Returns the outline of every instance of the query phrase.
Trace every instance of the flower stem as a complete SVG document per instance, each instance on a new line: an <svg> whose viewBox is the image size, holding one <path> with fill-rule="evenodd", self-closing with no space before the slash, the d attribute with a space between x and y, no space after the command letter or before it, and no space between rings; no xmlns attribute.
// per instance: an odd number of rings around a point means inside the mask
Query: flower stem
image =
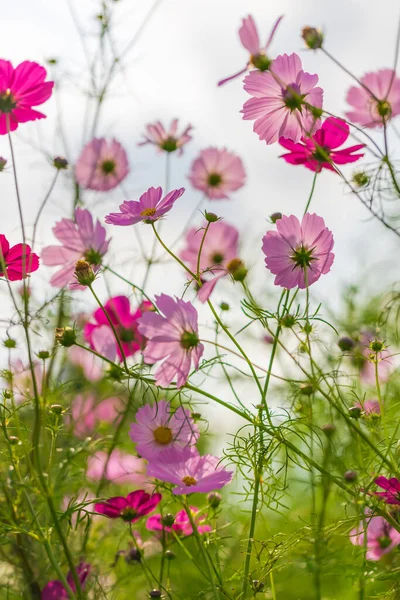
<svg viewBox="0 0 400 600"><path fill-rule="evenodd" d="M309 197L304 211L304 214L306 214L308 210L314 193L318 172L316 171L313 178L312 185Z"/></svg>

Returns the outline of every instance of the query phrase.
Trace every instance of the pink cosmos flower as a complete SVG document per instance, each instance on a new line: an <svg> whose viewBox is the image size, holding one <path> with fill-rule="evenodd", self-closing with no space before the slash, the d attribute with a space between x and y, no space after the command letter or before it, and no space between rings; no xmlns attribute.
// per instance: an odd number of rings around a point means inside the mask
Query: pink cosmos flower
<svg viewBox="0 0 400 600"><path fill-rule="evenodd" d="M242 161L238 156L225 149L219 149L211 147L202 151L192 164L189 179L193 187L203 192L211 200L219 200L229 198L229 193L240 189L245 184L246 175Z"/></svg>
<svg viewBox="0 0 400 600"><path fill-rule="evenodd" d="M44 114L33 109L32 107L41 105L50 98L54 84L54 82L44 82L47 74L45 69L35 62L25 61L20 64L14 69L10 61L0 60L0 136L17 129L19 123L23 123L39 119L45 118Z"/></svg>
<svg viewBox="0 0 400 600"><path fill-rule="evenodd" d="M142 487L146 489L153 489L154 485L150 485L149 479L146 474L146 464L144 460L134 456L127 454L115 449L108 460L108 453L100 450L88 458L88 465L86 474L88 478L97 481L104 479L120 485L127 484L131 484Z"/></svg>
<svg viewBox="0 0 400 600"><path fill-rule="evenodd" d="M233 79L240 76L248 70L253 68L262 71L268 70L272 61L265 55L272 41L279 24L283 17L281 15L277 20L264 47L261 43L258 31L252 15L249 15L242 20L242 24L239 30L239 34L240 40L245 49L251 54L245 67L238 72L218 82L218 87Z"/></svg>
<svg viewBox="0 0 400 600"><path fill-rule="evenodd" d="M284 216L276 222L277 231L268 231L263 239L262 249L266 257L265 262L267 268L276 276L274 281L275 285L290 289L297 286L302 289L315 283L321 275L329 272L334 259L332 251L334 243L332 232L326 227L323 219L315 214L306 213L303 217L301 222L294 216Z"/></svg>
<svg viewBox="0 0 400 600"><path fill-rule="evenodd" d="M356 407L363 411L366 416L380 415L381 412L380 405L378 400L374 399L375 400L366 400L363 404L359 403L356 403Z"/></svg>
<svg viewBox="0 0 400 600"><path fill-rule="evenodd" d="M144 339L140 334L138 330L138 323L143 314L148 309L147 302L132 312L129 299L125 296L118 296L109 299L104 305L104 309L98 308L93 314L90 322L85 325L84 330L84 337L91 347L101 354L103 349L102 340L97 334L101 333L106 336L111 345L118 356L122 360L121 352L104 311L105 310L113 324L120 340L125 357L133 356L143 345ZM109 354L107 358L114 359Z"/></svg>
<svg viewBox="0 0 400 600"><path fill-rule="evenodd" d="M0 277L4 277L11 281L21 280L39 268L39 258L36 254L32 252L29 245L20 243L11 247L5 235L0 234Z"/></svg>
<svg viewBox="0 0 400 600"><path fill-rule="evenodd" d="M78 395L74 400L71 407L72 422L74 430L74 435L81 438L91 435L101 422L117 423L121 416L123 405L120 398L116 397L112 397L105 399L98 403L96 403L95 397L91 395L85 398L83 395Z"/></svg>
<svg viewBox="0 0 400 600"><path fill-rule="evenodd" d="M151 187L144 193L140 197L138 201L125 201L120 206L120 213L111 213L105 217L106 223L121 226L127 226L141 222L150 224L158 220L171 210L176 200L183 195L185 188L181 188L177 190L172 190L162 199L162 187L157 188Z"/></svg>
<svg viewBox="0 0 400 600"><path fill-rule="evenodd" d="M373 332L362 333L360 342L361 348L361 363L360 378L363 383L369 385L376 385L376 374L375 361L378 360L378 377L380 382L384 383L388 380L390 375L393 370L392 358L387 347L383 347L380 352L373 352L370 345L375 341L379 342Z"/></svg>
<svg viewBox="0 0 400 600"><path fill-rule="evenodd" d="M11 380L8 387L12 389L14 396L14 400L17 405L25 401L33 400L34 392L34 388L32 378L32 373L29 365L24 364L21 359L17 359L11 363ZM40 362L33 362L37 390L40 395L42 391L43 372Z"/></svg>
<svg viewBox="0 0 400 600"><path fill-rule="evenodd" d="M269 71L251 71L244 80L244 90L254 97L244 103L242 112L244 120L255 120L253 131L258 134L260 140L264 140L268 145L276 142L281 137L288 138L298 143L303 135L313 133L319 126L319 119L313 115L310 107L321 108L323 99L323 90L319 87L315 87L318 81L318 76L303 71L300 57L296 54L289 55L284 54L277 57L272 63Z"/></svg>
<svg viewBox="0 0 400 600"><path fill-rule="evenodd" d="M99 381L103 375L103 361L92 353L78 346L73 346L68 349L68 360L74 365L81 368L84 376L88 381L93 382Z"/></svg>
<svg viewBox="0 0 400 600"><path fill-rule="evenodd" d="M324 168L335 172L334 164L342 165L355 162L365 155L362 153L353 154L366 146L363 144L358 144L342 150L335 150L344 143L345 143L350 133L350 129L347 123L339 119L332 117L328 117L325 121L320 129L311 137L302 137L301 142L296 143L288 139L282 138L278 139L280 144L290 152L281 156L287 162L294 165L303 165L307 168L315 172L319 172Z"/></svg>
<svg viewBox="0 0 400 600"><path fill-rule="evenodd" d="M349 90L346 98L348 103L352 106L353 110L347 112L346 117L351 121L370 128L380 127L391 118L400 114L400 80L392 69L383 69L376 72L371 72L366 74L361 78L361 82L365 87L352 86Z"/></svg>
<svg viewBox="0 0 400 600"><path fill-rule="evenodd" d="M229 471L219 464L221 460L211 455L200 456L197 450L188 448L179 451L172 449L166 451L158 457L156 461L150 462L148 466L148 475L165 482L178 486L173 489L173 494L177 495L194 493L196 492L205 493L222 488L232 480L233 472Z"/></svg>
<svg viewBox="0 0 400 600"><path fill-rule="evenodd" d="M146 405L140 408L136 414L136 423L131 424L129 435L134 443L136 443L136 450L140 456L148 460L154 460L168 448L184 448L189 446L195 444L199 436L199 431L192 418L189 410L185 409L181 406L173 411L170 403L162 400L152 405Z"/></svg>
<svg viewBox="0 0 400 600"><path fill-rule="evenodd" d="M190 134L193 126L189 125L184 129L182 133L178 134L178 119L173 119L168 130L166 130L162 123L158 121L153 124L148 124L146 127L146 133L144 136L144 140L138 143L139 147L148 144L152 144L158 147L159 151L164 151L169 153L177 151L182 154L184 145L189 142L192 138Z"/></svg>
<svg viewBox="0 0 400 600"><path fill-rule="evenodd" d="M110 141L102 138L90 141L83 149L75 165L75 176L78 184L83 188L98 191L108 191L113 189L119 185L125 178L129 172L129 165L127 155L121 144L114 139Z"/></svg>
<svg viewBox="0 0 400 600"><path fill-rule="evenodd" d="M41 593L41 600L59 600L68 599L69 595L61 581L57 580L52 580L44 587ZM83 589L91 569L91 565L83 562L82 562L75 568L82 587ZM75 583L71 573L69 572L67 576L67 581L72 591L76 591Z"/></svg>
<svg viewBox="0 0 400 600"><path fill-rule="evenodd" d="M182 387L187 381L192 361L196 370L199 368L199 362L205 347L199 342L198 331L198 318L197 311L190 302L186 302L180 299L162 294L156 297L156 305L162 314L151 312L145 313L139 321L138 329L148 340L143 354L145 362L152 364L161 360L162 363L156 372L156 385L166 387L177 377L177 387Z"/></svg>
<svg viewBox="0 0 400 600"><path fill-rule="evenodd" d="M171 527L162 524L162 514L157 514L149 517L146 522L146 527L149 531L162 532L170 533L174 530L178 535L187 536L193 534L193 528L186 510L180 510L175 516L174 522ZM196 524L199 534L204 534L212 531L211 526L203 523L207 520L207 515L201 514L198 508L194 506L190 506L190 512Z"/></svg>
<svg viewBox="0 0 400 600"><path fill-rule="evenodd" d="M365 523L361 522L358 526L350 532L350 540L353 545L365 546L365 532L367 537L366 542L367 551L365 556L369 560L378 561L382 556L392 551L400 542L400 533L394 529L382 516L371 516L369 515L365 517Z"/></svg>
<svg viewBox="0 0 400 600"><path fill-rule="evenodd" d="M106 240L106 230L97 219L95 223L90 211L78 207L75 212L75 220L64 218L55 225L53 232L56 238L61 242L62 246L49 246L43 249L41 257L44 265L51 266L63 265L61 269L54 274L50 280L51 285L61 288L71 283L76 287L85 288L74 284L74 272L77 261L83 259L93 265L95 269L99 268L103 256L107 252L110 240Z"/></svg>
<svg viewBox="0 0 400 600"><path fill-rule="evenodd" d="M204 282L198 293L198 297L200 301L205 302L211 294L219 280L229 274L230 262L238 256L238 245L239 231L233 226L228 224L223 221L217 221L210 226L203 243L200 260L200 270L216 275L209 280ZM190 267L193 271L197 271L198 256L204 235L204 229L207 224L206 222L202 228L193 228L189 230L186 236L186 247L180 252L180 256Z"/></svg>
<svg viewBox="0 0 400 600"><path fill-rule="evenodd" d="M112 519L121 518L125 521L133 523L137 521L142 517L153 511L162 499L162 494L156 493L151 495L143 490L137 490L132 492L126 497L112 497L104 503L95 503L95 511Z"/></svg>
<svg viewBox="0 0 400 600"><path fill-rule="evenodd" d="M380 476L375 479L375 484L379 487L385 490L384 492L375 492L374 494L381 497L388 504L396 505L400 505L400 481L396 478L392 478L388 479L384 476Z"/></svg>

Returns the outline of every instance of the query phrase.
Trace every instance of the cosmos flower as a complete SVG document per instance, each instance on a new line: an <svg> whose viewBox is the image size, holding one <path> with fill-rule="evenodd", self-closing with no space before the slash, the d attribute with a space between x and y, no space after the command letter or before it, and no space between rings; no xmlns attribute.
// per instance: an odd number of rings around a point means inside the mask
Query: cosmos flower
<svg viewBox="0 0 400 600"><path fill-rule="evenodd" d="M106 240L106 230L97 219L95 222L89 210L77 208L75 212L75 220L64 218L54 226L53 231L56 238L61 242L62 246L47 246L42 251L41 257L44 265L49 266L61 266L60 270L56 271L50 279L50 285L62 288L70 283L75 287L85 288L74 284L74 273L77 260L84 259L97 270L100 266L102 259L108 249L110 240Z"/></svg>
<svg viewBox="0 0 400 600"><path fill-rule="evenodd" d="M381 559L383 555L388 554L400 544L400 533L395 529L381 516L377 516L365 515L365 522L361 521L357 528L353 529L350 533L350 540L352 544L367 547L366 558L369 560L376 561Z"/></svg>
<svg viewBox="0 0 400 600"><path fill-rule="evenodd" d="M146 522L146 527L149 531L170 533L173 531L179 535L186 537L193 533L193 528L187 512L183 509L175 515L173 524L170 526L163 524L163 518L161 514L155 514L148 518ZM212 531L211 526L205 523L207 520L207 515L202 514L196 506L190 506L190 511L198 531L201 535Z"/></svg>
<svg viewBox="0 0 400 600"><path fill-rule="evenodd" d="M375 492L375 495L380 497L388 504L396 505L400 505L400 481L396 478L392 478L388 479L384 476L380 476L375 479L375 484L379 487L386 491L382 492Z"/></svg>
<svg viewBox="0 0 400 600"><path fill-rule="evenodd" d="M0 135L4 135L11 131L16 130L19 124L47 117L42 113L32 108L41 105L50 98L54 84L54 82L49 81L45 81L47 73L45 69L37 63L29 61L24 61L14 69L10 61L0 60Z"/></svg>
<svg viewBox="0 0 400 600"><path fill-rule="evenodd" d="M284 54L277 57L272 63L269 71L251 71L244 79L244 89L253 97L244 104L242 112L244 120L255 120L253 131L258 134L260 140L264 140L268 144L272 144L282 137L298 142L306 134L312 134L319 126L319 118L315 115L322 106L323 96L323 90L316 86L319 77L303 71L300 57L296 54Z"/></svg>
<svg viewBox="0 0 400 600"><path fill-rule="evenodd" d="M41 600L59 600L68 599L69 595L61 581L57 580L52 580L44 587L41 593ZM81 562L76 568L76 571L82 588L84 588L86 581L91 569L91 565L86 563ZM75 583L71 573L69 572L67 576L67 581L72 591L76 591Z"/></svg>
<svg viewBox="0 0 400 600"><path fill-rule="evenodd" d="M137 490L132 492L126 497L113 497L103 503L95 503L95 510L96 512L112 519L121 518L123 521L132 523L137 521L142 517L153 511L162 499L162 494L156 493L151 495L143 490Z"/></svg>
<svg viewBox="0 0 400 600"><path fill-rule="evenodd" d="M244 48L249 52L250 56L246 66L238 72L218 82L219 87L220 86L233 79L238 77L244 73L249 69L257 69L261 71L269 70L272 60L265 54L273 40L274 35L283 16L280 16L275 23L267 41L264 47L262 46L257 28L253 16L249 15L242 20L242 24L239 30L239 38Z"/></svg>
<svg viewBox="0 0 400 600"><path fill-rule="evenodd" d="M154 487L149 483L149 479L146 474L146 464L144 460L126 453L122 452L115 448L109 457L107 452L103 451L98 451L89 457L86 475L90 480L99 481L104 478L105 479L119 485L128 484L147 489L151 489Z"/></svg>
<svg viewBox="0 0 400 600"><path fill-rule="evenodd" d="M92 435L101 422L113 423L117 423L120 418L123 405L120 398L116 397L107 398L97 403L93 394L86 397L82 395L77 395L71 405L71 419L73 426L74 435L81 438Z"/></svg>
<svg viewBox="0 0 400 600"><path fill-rule="evenodd" d="M242 161L238 156L225 149L219 149L211 147L202 151L192 164L189 179L193 187L201 191L211 200L219 200L229 198L230 193L239 189L245 184L246 175Z"/></svg>
<svg viewBox="0 0 400 600"><path fill-rule="evenodd" d="M346 113L346 117L351 121L368 128L381 127L390 119L400 114L400 79L392 69L383 69L376 72L371 72L364 75L360 80L364 87L352 86L348 91L346 100L351 105L352 109Z"/></svg>
<svg viewBox="0 0 400 600"><path fill-rule="evenodd" d="M138 143L139 146L150 144L157 146L159 150L170 153L176 151L180 154L182 154L184 145L186 144L192 139L190 134L192 127L190 124L178 135L178 119L173 119L168 130L164 126L159 120L153 124L148 124L146 127L146 133L144 136L144 140Z"/></svg>
<svg viewBox="0 0 400 600"><path fill-rule="evenodd" d="M355 153L359 150L365 147L365 144L360 144L339 150L336 149L347 141L350 131L348 124L340 119L329 117L325 121L320 129L311 137L302 137L301 141L296 143L291 140L283 138L279 138L279 143L290 152L280 156L287 162L294 165L303 165L307 168L315 172L319 172L323 169L335 171L334 165L342 165L355 162L365 155L362 153Z"/></svg>
<svg viewBox="0 0 400 600"><path fill-rule="evenodd" d="M302 289L315 283L321 275L329 272L334 259L332 251L334 245L332 232L326 227L323 219L315 214L306 213L303 217L301 222L294 216L284 216L276 222L277 231L268 231L263 239L262 249L266 257L265 262L267 268L276 276L274 281L275 285L290 289L297 286Z"/></svg>
<svg viewBox="0 0 400 600"><path fill-rule="evenodd" d="M78 184L83 188L98 191L110 191L119 185L129 173L129 165L127 155L121 144L114 139L110 141L102 138L90 141L83 149L75 165L75 176Z"/></svg>
<svg viewBox="0 0 400 600"><path fill-rule="evenodd" d="M36 271L39 267L39 258L36 254L32 252L29 245L20 243L11 247L5 235L0 234L0 277L4 277L10 281L15 281L24 279L31 273Z"/></svg>
<svg viewBox="0 0 400 600"><path fill-rule="evenodd" d="M141 222L150 224L158 220L171 210L176 200L181 197L185 190L184 188L173 190L162 199L162 187L156 188L152 187L140 196L139 200L123 202L120 206L120 213L111 213L105 217L106 223L121 226L127 226Z"/></svg>

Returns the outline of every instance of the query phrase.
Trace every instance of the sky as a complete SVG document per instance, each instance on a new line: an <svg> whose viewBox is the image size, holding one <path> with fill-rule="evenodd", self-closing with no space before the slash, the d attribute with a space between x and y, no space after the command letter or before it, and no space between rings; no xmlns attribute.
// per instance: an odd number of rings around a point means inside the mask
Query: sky
<svg viewBox="0 0 400 600"><path fill-rule="evenodd" d="M253 270L253 289L269 298L276 298L272 276L264 271L261 238L271 226L266 218L275 211L301 216L311 188L313 174L304 168L287 165L279 156L283 151L278 145L266 146L252 131L252 122L243 121L239 112L246 98L240 78L219 89L216 82L244 66L247 56L236 34L242 18L251 12L256 20L262 39L266 39L278 15L284 16L271 48L271 56L298 51L306 71L317 73L324 91L324 107L340 117L346 109L346 93L353 81L323 54L306 50L299 34L304 25L316 25L325 32L326 48L356 76L393 65L399 8L396 0L379 0L379 11L375 0L161 0L155 3L150 19L122 63L100 119L96 135L117 138L127 150L132 171L121 189L109 194L87 193L86 203L101 220L125 199L135 199L150 186L165 185L165 157L156 153L153 147L137 147L146 123L160 119L167 122L175 117L194 126L194 137L181 157L171 156L170 187L187 186L186 194L162 226L166 242L173 242L200 200L200 194L191 189L186 174L199 151L209 146L225 147L241 156L247 172L247 184L227 201L203 203L202 207L214 212L242 230L242 255ZM89 136L84 94L88 84L86 59L74 16L85 35L85 41L92 59L98 25L99 2L88 0L20 0L10 3L3 18L0 55L16 64L29 58L43 64L50 58L57 58L55 74L57 93L42 108L48 119L20 127L14 139L18 177L28 231L54 175L46 156L63 155L67 151L56 127L59 107L66 135L68 155L74 162ZM334 233L336 257L332 272L312 287L316 304L321 299L336 310L340 307L345 285L356 283L371 291L383 290L397 280L399 239L372 219L358 199L347 193L338 176L329 172L319 175L311 207ZM153 5L153 1L119 0L115 3L113 39L119 53L128 45ZM109 226L112 260L128 279L138 282L143 278L136 237L130 228L114 230ZM57 219L71 216L71 181L63 175L50 198L38 229L38 250L54 241L51 229ZM15 244L19 239L19 225L12 171L0 174L2 212L1 228ZM185 280L177 267L165 264L154 268L149 283L149 293L181 293ZM38 296L48 298L55 292L46 284L53 270L43 267L32 280ZM226 283L216 300L239 300L241 296ZM94 304L86 291L76 298L77 305L86 309ZM0 138L0 155L9 158L10 152L6 137ZM126 288L115 280L108 282L114 293L126 293ZM392 151L400 150L393 134L388 142ZM148 246L152 243L144 225L140 230ZM98 285L105 299L106 291L103 281ZM351 177L352 165L343 169ZM194 223L202 222L199 214Z"/></svg>

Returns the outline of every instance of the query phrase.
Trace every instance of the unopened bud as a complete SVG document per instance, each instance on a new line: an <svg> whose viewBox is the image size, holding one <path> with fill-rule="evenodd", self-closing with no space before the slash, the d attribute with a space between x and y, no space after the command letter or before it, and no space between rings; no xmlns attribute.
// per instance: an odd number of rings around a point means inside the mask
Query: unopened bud
<svg viewBox="0 0 400 600"><path fill-rule="evenodd" d="M175 559L176 557L175 553L170 550L167 550L164 555L166 559L170 561Z"/></svg>
<svg viewBox="0 0 400 600"><path fill-rule="evenodd" d="M338 340L338 345L340 349L344 352L345 351L350 351L354 348L355 342L349 337L344 336Z"/></svg>
<svg viewBox="0 0 400 600"><path fill-rule="evenodd" d="M46 350L40 350L37 355L39 359L44 360L48 359L50 357L50 353Z"/></svg>
<svg viewBox="0 0 400 600"><path fill-rule="evenodd" d="M366 187L370 181L370 177L364 172L355 172L352 177L352 180L355 185L359 188Z"/></svg>
<svg viewBox="0 0 400 600"><path fill-rule="evenodd" d="M343 478L344 476L345 481L352 482L356 481L356 480L358 476L356 472L350 470L345 472Z"/></svg>
<svg viewBox="0 0 400 600"><path fill-rule="evenodd" d="M309 383L305 383L301 384L299 390L301 395L310 396L314 393L314 387L312 383L308 382Z"/></svg>
<svg viewBox="0 0 400 600"><path fill-rule="evenodd" d="M63 157L58 156L53 159L53 165L56 169L61 170L66 170L68 167L68 163L67 159Z"/></svg>
<svg viewBox="0 0 400 600"><path fill-rule="evenodd" d="M63 411L63 409L62 405L58 404L52 404L49 408L49 409L52 413L57 415L61 415Z"/></svg>
<svg viewBox="0 0 400 600"><path fill-rule="evenodd" d="M220 503L221 503L222 497L219 493L216 492L212 492L208 494L207 498L208 504L209 504L211 508L215 509L219 507Z"/></svg>
<svg viewBox="0 0 400 600"><path fill-rule="evenodd" d="M228 271L232 276L235 281L243 281L245 278L248 272L243 261L238 258L234 258L228 263L227 268Z"/></svg>
<svg viewBox="0 0 400 600"><path fill-rule="evenodd" d="M0 157L0 172L3 171L7 163L7 159L6 159L2 157Z"/></svg>
<svg viewBox="0 0 400 600"><path fill-rule="evenodd" d="M16 342L15 340L11 338L7 338L3 343L6 348L11 349L15 348L16 346Z"/></svg>
<svg viewBox="0 0 400 600"><path fill-rule="evenodd" d="M280 212L276 212L272 214L271 213L270 218L272 223L277 223L275 222L281 219L282 219L282 213Z"/></svg>
<svg viewBox="0 0 400 600"><path fill-rule="evenodd" d="M191 418L195 421L196 421L200 419L201 419L201 413L196 412L192 412L191 414Z"/></svg>
<svg viewBox="0 0 400 600"><path fill-rule="evenodd" d="M307 47L314 50L322 47L324 37L322 31L314 27L305 26L302 30L302 34L301 36L305 43Z"/></svg>
<svg viewBox="0 0 400 600"><path fill-rule="evenodd" d="M93 270L91 266L87 261L83 260L78 260L76 263L74 274L79 284L85 286L89 286L93 283L95 279L95 275Z"/></svg>
<svg viewBox="0 0 400 600"><path fill-rule="evenodd" d="M9 436L8 438L10 445L17 445L19 442L19 438L16 436Z"/></svg>
<svg viewBox="0 0 400 600"><path fill-rule="evenodd" d="M76 342L76 334L74 329L70 327L55 328L55 339L64 347L68 347L73 346Z"/></svg>
<svg viewBox="0 0 400 600"><path fill-rule="evenodd" d="M138 548L134 547L132 547L125 555L125 560L128 564L131 563L140 563L142 557L141 552Z"/></svg>
<svg viewBox="0 0 400 600"><path fill-rule="evenodd" d="M170 527L174 524L175 520L175 516L173 514L169 513L166 513L161 519L161 523L166 527Z"/></svg>
<svg viewBox="0 0 400 600"><path fill-rule="evenodd" d="M384 347L383 343L382 342L378 340L375 340L371 342L369 348L374 352L381 352Z"/></svg>
<svg viewBox="0 0 400 600"><path fill-rule="evenodd" d="M225 302L222 302L220 305L220 309L224 311L228 311L230 308L229 304Z"/></svg>
<svg viewBox="0 0 400 600"><path fill-rule="evenodd" d="M335 432L336 430L336 426L333 424L329 423L322 426L322 430L328 437L332 436Z"/></svg>
<svg viewBox="0 0 400 600"><path fill-rule="evenodd" d="M296 321L296 319L293 315L289 314L287 314L280 320L280 324L284 327L291 328L295 325Z"/></svg>
<svg viewBox="0 0 400 600"><path fill-rule="evenodd" d="M161 591L157 589L154 589L149 592L149 597L150 599L155 598L162 598L162 593Z"/></svg>
<svg viewBox="0 0 400 600"><path fill-rule="evenodd" d="M13 394L12 390L8 389L5 389L3 393L4 398L9 400L13 398Z"/></svg>
<svg viewBox="0 0 400 600"><path fill-rule="evenodd" d="M205 211L205 217L208 222L211 223L215 222L219 220L219 217L214 213Z"/></svg>
<svg viewBox="0 0 400 600"><path fill-rule="evenodd" d="M351 418L358 419L360 418L361 414L362 411L360 407L356 406L354 406L349 408L349 415Z"/></svg>
<svg viewBox="0 0 400 600"><path fill-rule="evenodd" d="M254 593L257 593L262 592L265 586L265 585L262 581L258 580L253 580L252 582L252 586Z"/></svg>

